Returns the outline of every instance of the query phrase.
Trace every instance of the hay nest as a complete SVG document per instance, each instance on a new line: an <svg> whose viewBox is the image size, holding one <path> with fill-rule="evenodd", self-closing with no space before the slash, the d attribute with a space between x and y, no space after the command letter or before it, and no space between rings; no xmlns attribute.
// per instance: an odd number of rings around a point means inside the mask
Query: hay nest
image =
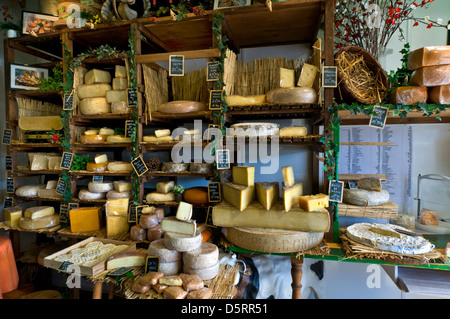
<svg viewBox="0 0 450 319"><path fill-rule="evenodd" d="M382 102L387 97L388 93L389 82L386 74L379 63L370 53L359 47L353 46L347 46L338 51L335 56L335 63L337 67L339 83L338 87L339 91L338 98L343 101L354 101L362 104L371 105Z"/></svg>

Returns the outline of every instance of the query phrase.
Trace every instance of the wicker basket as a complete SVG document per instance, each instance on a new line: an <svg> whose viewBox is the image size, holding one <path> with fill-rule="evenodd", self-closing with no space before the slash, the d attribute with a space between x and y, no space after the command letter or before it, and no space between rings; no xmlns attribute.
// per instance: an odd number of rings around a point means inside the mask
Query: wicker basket
<svg viewBox="0 0 450 319"><path fill-rule="evenodd" d="M373 57L374 56L362 48L355 46L346 46L338 51L335 55L335 65L338 66L338 91L335 98L344 102L357 102L362 104L371 105L378 103L385 99L388 94L389 82L385 72L377 60ZM363 98L352 89L347 81L343 70L339 66L340 59L344 52L349 52L353 54L363 56L363 60L369 71L371 71L373 75L380 75L380 81L384 87L384 90L380 90L379 98Z"/></svg>

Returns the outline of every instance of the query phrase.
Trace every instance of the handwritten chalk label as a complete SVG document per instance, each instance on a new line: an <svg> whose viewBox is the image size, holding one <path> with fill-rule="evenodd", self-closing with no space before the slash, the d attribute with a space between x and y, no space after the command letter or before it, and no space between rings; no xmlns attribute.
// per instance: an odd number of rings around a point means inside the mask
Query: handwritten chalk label
<svg viewBox="0 0 450 319"><path fill-rule="evenodd" d="M219 80L219 74L218 70L219 64L218 60L213 62L208 62L207 67L207 81L215 81Z"/></svg>
<svg viewBox="0 0 450 319"><path fill-rule="evenodd" d="M209 205L206 218L205 225L210 227L214 227L214 228L218 226L214 225L212 217L212 212L213 208L214 207L210 206Z"/></svg>
<svg viewBox="0 0 450 319"><path fill-rule="evenodd" d="M73 160L74 154L69 152L63 152L63 154L61 158L60 167L63 169L69 170L71 168Z"/></svg>
<svg viewBox="0 0 450 319"><path fill-rule="evenodd" d="M65 272L67 272L68 267L74 263L72 263L67 261L63 261L65 262L62 262L58 268L58 270Z"/></svg>
<svg viewBox="0 0 450 319"><path fill-rule="evenodd" d="M329 182L329 201L337 202L341 203L342 201L343 192L344 188L344 182L333 180Z"/></svg>
<svg viewBox="0 0 450 319"><path fill-rule="evenodd" d="M60 215L60 221L63 222L68 222L69 220L69 213L70 209L68 205L66 204L61 204L60 207L60 212L59 217Z"/></svg>
<svg viewBox="0 0 450 319"><path fill-rule="evenodd" d="M220 150L216 150L216 162L217 168L218 170L229 169L230 167L230 151L227 149L222 149Z"/></svg>
<svg viewBox="0 0 450 319"><path fill-rule="evenodd" d="M137 205L133 204L130 204L128 212L128 222L131 223L137 223L138 219L137 218L136 209Z"/></svg>
<svg viewBox="0 0 450 319"><path fill-rule="evenodd" d="M134 134L135 136L136 128L136 123L132 120L128 120L126 121L125 122L125 137L130 137Z"/></svg>
<svg viewBox="0 0 450 319"><path fill-rule="evenodd" d="M215 140L215 137L216 138L219 137L220 128L219 125L215 124L209 124L208 126L207 141L208 143ZM212 135L214 138L214 139L212 139Z"/></svg>
<svg viewBox="0 0 450 319"><path fill-rule="evenodd" d="M97 182L102 183L104 178L102 175L93 175L92 182Z"/></svg>
<svg viewBox="0 0 450 319"><path fill-rule="evenodd" d="M145 272L146 274L150 272L158 272L159 270L159 256L148 256L146 257L145 268Z"/></svg>
<svg viewBox="0 0 450 319"><path fill-rule="evenodd" d="M69 210L76 208L80 207L79 206L79 203L70 202L72 203L68 203L68 206Z"/></svg>
<svg viewBox="0 0 450 319"><path fill-rule="evenodd" d="M136 157L131 163L137 175L140 176L147 172L148 170L148 168L143 160L141 156Z"/></svg>
<svg viewBox="0 0 450 319"><path fill-rule="evenodd" d="M12 171L12 157L10 155L6 155L8 156L5 156L5 170L8 171Z"/></svg>
<svg viewBox="0 0 450 319"><path fill-rule="evenodd" d="M358 184L354 181L348 181L348 185L349 189L354 189L358 188L357 185Z"/></svg>
<svg viewBox="0 0 450 319"><path fill-rule="evenodd" d="M12 130L10 129L5 129L3 135L2 143L5 145L10 145L12 136Z"/></svg>
<svg viewBox="0 0 450 319"><path fill-rule="evenodd" d="M58 181L56 189L56 193L63 195L65 192L66 186L66 182L61 178L59 178Z"/></svg>
<svg viewBox="0 0 450 319"><path fill-rule="evenodd" d="M377 128L385 129L384 128L389 111L389 108L385 107L377 106L374 107L374 112L376 112L376 115L371 115L370 119L369 126Z"/></svg>
<svg viewBox="0 0 450 319"><path fill-rule="evenodd" d="M71 94L64 94L63 106L63 110L73 110L73 92L69 93Z"/></svg>
<svg viewBox="0 0 450 319"><path fill-rule="evenodd" d="M184 56L182 55L170 55L169 58L169 76L184 76Z"/></svg>
<svg viewBox="0 0 450 319"><path fill-rule="evenodd" d="M138 103L138 94L137 90L132 88L128 88L127 91L127 106L130 107L136 106Z"/></svg>
<svg viewBox="0 0 450 319"><path fill-rule="evenodd" d="M143 205L141 206L136 206L135 210L136 218L136 224L139 224L140 218L140 217L142 214L142 212L145 207L150 207L147 205Z"/></svg>
<svg viewBox="0 0 450 319"><path fill-rule="evenodd" d="M337 67L333 66L324 66L322 69L322 87L327 88L336 88L338 83L337 78Z"/></svg>
<svg viewBox="0 0 450 319"><path fill-rule="evenodd" d="M5 197L4 200L3 207L6 208L13 207L14 201L15 200L11 197Z"/></svg>
<svg viewBox="0 0 450 319"><path fill-rule="evenodd" d="M209 106L209 110L221 110L222 108L222 95L223 91L221 90L212 90L210 91Z"/></svg>
<svg viewBox="0 0 450 319"><path fill-rule="evenodd" d="M218 182L209 182L208 185L208 196L209 202L220 202L221 200L221 192L220 183Z"/></svg>
<svg viewBox="0 0 450 319"><path fill-rule="evenodd" d="M13 178L9 178L8 176L6 183L6 192L9 193L14 193L15 189L15 183Z"/></svg>

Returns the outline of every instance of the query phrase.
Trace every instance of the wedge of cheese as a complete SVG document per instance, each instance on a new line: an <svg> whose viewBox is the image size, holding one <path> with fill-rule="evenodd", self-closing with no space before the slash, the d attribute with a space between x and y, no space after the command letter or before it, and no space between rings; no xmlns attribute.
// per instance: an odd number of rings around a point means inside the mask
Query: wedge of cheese
<svg viewBox="0 0 450 319"><path fill-rule="evenodd" d="M18 206L15 207L3 208L3 217L5 225L9 226L10 227L16 227L20 226L20 220L22 217L23 211L22 207Z"/></svg>
<svg viewBox="0 0 450 319"><path fill-rule="evenodd" d="M156 190L157 192L166 194L172 191L174 187L175 183L174 181L166 181L162 182L157 182L156 185Z"/></svg>
<svg viewBox="0 0 450 319"><path fill-rule="evenodd" d="M54 215L50 215L34 219L25 218L21 218L20 221L20 228L31 230L33 230L47 228L56 226L60 224L60 219L58 214L52 214Z"/></svg>
<svg viewBox="0 0 450 319"><path fill-rule="evenodd" d="M98 164L99 163L104 163L108 162L108 158L106 154L97 154L96 156L95 154L94 162Z"/></svg>
<svg viewBox="0 0 450 319"><path fill-rule="evenodd" d="M299 207L304 210L310 212L318 209L327 208L329 205L329 199L328 195L324 194L319 194L315 195L309 195L299 196L298 199L299 203Z"/></svg>
<svg viewBox="0 0 450 319"><path fill-rule="evenodd" d="M284 88L289 87L294 87L295 85L295 70L292 69L280 68L280 87Z"/></svg>
<svg viewBox="0 0 450 319"><path fill-rule="evenodd" d="M106 200L105 207L105 211L108 216L127 216L128 212L129 200L128 198L121 198L117 199L110 199Z"/></svg>
<svg viewBox="0 0 450 319"><path fill-rule="evenodd" d="M185 221L178 220L175 216L169 216L171 217L166 217L162 219L161 224L161 230L164 232L178 233L193 236L196 234L197 228L196 222L195 220Z"/></svg>
<svg viewBox="0 0 450 319"><path fill-rule="evenodd" d="M285 166L287 167L282 167L282 173L284 184L284 186L289 187L293 186L295 184L295 180L293 170L294 169L290 166Z"/></svg>
<svg viewBox="0 0 450 319"><path fill-rule="evenodd" d="M276 201L278 201L279 197L279 183L277 182L270 183L264 182L266 183L255 183L256 196L257 200L266 210L270 210Z"/></svg>
<svg viewBox="0 0 450 319"><path fill-rule="evenodd" d="M253 201L255 196L255 186L247 186L231 183L222 183L223 196L225 201L229 203L234 207L241 211L245 210Z"/></svg>
<svg viewBox="0 0 450 319"><path fill-rule="evenodd" d="M32 207L25 209L24 216L26 218L31 219L35 219L55 214L55 212L54 207L50 206L35 206L37 207Z"/></svg>
<svg viewBox="0 0 450 319"><path fill-rule="evenodd" d="M129 228L128 217L127 215L123 216L110 216L106 215L106 236L108 237L112 237L128 232Z"/></svg>
<svg viewBox="0 0 450 319"><path fill-rule="evenodd" d="M95 69L94 69L87 71L84 77L84 84L103 83L110 83L111 81L111 76L109 72L103 70Z"/></svg>
<svg viewBox="0 0 450 319"><path fill-rule="evenodd" d="M131 182L127 181L123 180L125 181L115 181L113 182L114 190L116 190L118 192L131 192L132 190L132 186Z"/></svg>
<svg viewBox="0 0 450 319"><path fill-rule="evenodd" d="M77 233L78 232L86 232L99 230L101 228L102 214L102 207L77 207L79 208L74 208L69 211L70 224L71 232Z"/></svg>
<svg viewBox="0 0 450 319"><path fill-rule="evenodd" d="M302 68L297 84L299 87L303 87L312 88L317 74L319 70L316 66L306 63L305 63Z"/></svg>
<svg viewBox="0 0 450 319"><path fill-rule="evenodd" d="M247 186L254 186L255 168L254 166L233 166L232 171L233 183L240 185Z"/></svg>
<svg viewBox="0 0 450 319"><path fill-rule="evenodd" d="M288 187L284 186L282 189L282 197L284 209L287 213L288 212L293 208L299 205L298 201L298 197L302 195L303 195L303 188L302 183L297 183L292 186Z"/></svg>
<svg viewBox="0 0 450 319"><path fill-rule="evenodd" d="M193 210L193 205L185 202L180 202L177 210L176 217L179 220L184 221L188 221L191 219Z"/></svg>

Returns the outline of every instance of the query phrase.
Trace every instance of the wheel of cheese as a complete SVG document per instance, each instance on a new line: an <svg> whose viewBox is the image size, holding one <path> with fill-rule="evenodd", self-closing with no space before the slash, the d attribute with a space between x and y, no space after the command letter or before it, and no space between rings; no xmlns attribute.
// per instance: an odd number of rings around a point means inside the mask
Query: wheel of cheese
<svg viewBox="0 0 450 319"><path fill-rule="evenodd" d="M233 128L232 135L237 137L241 136L243 137L250 136L254 137L263 136L274 136L279 134L279 125L274 123L256 123L250 122L248 123L240 123L231 125L231 130Z"/></svg>
<svg viewBox="0 0 450 319"><path fill-rule="evenodd" d="M212 172L213 172L213 168L212 164L208 163L190 163L189 168L189 172L199 174L208 174Z"/></svg>
<svg viewBox="0 0 450 319"><path fill-rule="evenodd" d="M127 162L123 162L117 161L115 162L109 162L108 165L108 171L114 172L123 171L130 171L133 169L131 163Z"/></svg>
<svg viewBox="0 0 450 319"><path fill-rule="evenodd" d="M281 88L273 89L268 92L266 96L267 102L270 104L313 104L317 103L318 94L313 88L303 87L291 87L287 88Z"/></svg>
<svg viewBox="0 0 450 319"><path fill-rule="evenodd" d="M103 172L107 171L108 167L108 163L100 163L88 162L86 166L86 170L92 172Z"/></svg>
<svg viewBox="0 0 450 319"><path fill-rule="evenodd" d="M208 109L207 105L205 103L193 101L172 101L160 105L157 110L162 113L186 113L204 111Z"/></svg>
<svg viewBox="0 0 450 319"><path fill-rule="evenodd" d="M173 192L165 193L151 192L146 195L146 201L149 202L166 202L175 201L175 196Z"/></svg>
<svg viewBox="0 0 450 319"><path fill-rule="evenodd" d="M87 84L79 85L77 88L77 94L79 99L91 98L96 97L105 97L107 91L111 90L111 85L107 83L97 83L95 84Z"/></svg>
<svg viewBox="0 0 450 319"><path fill-rule="evenodd" d="M194 205L205 205L209 203L208 192L208 188L206 187L194 187L192 188L186 189L183 194L183 197L184 201Z"/></svg>
<svg viewBox="0 0 450 319"><path fill-rule="evenodd" d="M58 214L54 214L52 215L43 217L35 219L21 218L20 221L20 228L30 230L40 229L52 227L59 225L60 223L59 215Z"/></svg>
<svg viewBox="0 0 450 319"><path fill-rule="evenodd" d="M133 140L129 137L127 137L119 135L109 135L107 138L107 142L110 143L131 143L132 141Z"/></svg>
<svg viewBox="0 0 450 319"><path fill-rule="evenodd" d="M88 184L88 188L89 192L96 193L106 193L112 190L113 190L113 182L89 182Z"/></svg>
<svg viewBox="0 0 450 319"><path fill-rule="evenodd" d="M183 264L190 268L206 268L214 266L218 262L219 252L218 248L215 244L207 242L203 242L199 248L183 253Z"/></svg>
<svg viewBox="0 0 450 319"><path fill-rule="evenodd" d="M157 143L172 142L173 140L172 136L164 136L160 137L152 136L144 136L143 139L144 142L155 143Z"/></svg>
<svg viewBox="0 0 450 319"><path fill-rule="evenodd" d="M108 135L81 135L80 138L80 143L85 144L94 144L106 142L107 136Z"/></svg>
<svg viewBox="0 0 450 319"><path fill-rule="evenodd" d="M383 205L389 201L389 192L384 189L380 191L373 191L362 189L344 189L343 196L343 203L359 206L372 206Z"/></svg>
<svg viewBox="0 0 450 319"><path fill-rule="evenodd" d="M299 127L285 127L280 129L279 133L279 137L304 137L307 135L307 131L305 127Z"/></svg>
<svg viewBox="0 0 450 319"><path fill-rule="evenodd" d="M232 95L225 97L225 102L226 102L228 106L232 107L233 106L251 106L264 104L266 101L266 96L264 95L244 96Z"/></svg>
<svg viewBox="0 0 450 319"><path fill-rule="evenodd" d="M113 101L115 102L111 102L111 113L116 113L114 114L121 113L119 114L126 113L130 113L132 112L132 108L127 106L127 101Z"/></svg>
<svg viewBox="0 0 450 319"><path fill-rule="evenodd" d="M80 100L79 107L81 114L86 115L94 115L110 113L111 112L110 103L107 102L105 97L95 97L91 98L87 98Z"/></svg>
<svg viewBox="0 0 450 319"><path fill-rule="evenodd" d="M152 241L149 245L147 254L149 255L147 256L156 256L160 257L159 259L160 263L171 263L182 260L182 253L178 251L171 249L166 248L164 244L164 239L157 239L159 240Z"/></svg>
<svg viewBox="0 0 450 319"><path fill-rule="evenodd" d="M189 267L185 264L183 264L183 272L185 273L198 275L202 280L208 280L212 279L217 276L218 273L220 268L220 264L218 261L216 264L210 267L204 268L193 268Z"/></svg>
<svg viewBox="0 0 450 319"><path fill-rule="evenodd" d="M322 241L324 234L323 232L308 232L294 231L279 229L244 227L226 227L222 228L222 232L228 241L235 245L249 250L270 253L290 253L302 251L310 249L318 245Z"/></svg>
<svg viewBox="0 0 450 319"><path fill-rule="evenodd" d="M182 269L182 261L180 260L173 262L165 262L167 263L161 262L160 261L158 271L163 273L166 276L176 275L180 273Z"/></svg>
<svg viewBox="0 0 450 319"><path fill-rule="evenodd" d="M38 196L38 190L41 189L45 189L46 187L46 185L25 185L20 187L19 187L15 190L15 194L18 196L23 197L27 197Z"/></svg>
<svg viewBox="0 0 450 319"><path fill-rule="evenodd" d="M130 198L132 194L128 191L120 192L115 190L111 190L107 192L106 197L108 199L113 199L126 198Z"/></svg>
<svg viewBox="0 0 450 319"><path fill-rule="evenodd" d="M161 169L164 172L175 173L179 172L183 172L188 171L189 167L189 163L181 163L167 162L162 164Z"/></svg>
<svg viewBox="0 0 450 319"><path fill-rule="evenodd" d="M346 235L351 239L362 244L380 249L397 253L410 255L427 253L434 249L434 245L421 236L414 237L405 235L400 238L392 236L379 234L381 233L371 231L370 228L374 227L392 232L397 233L396 229L400 229L406 231L410 231L400 225L369 223L356 223L346 228Z"/></svg>
<svg viewBox="0 0 450 319"><path fill-rule="evenodd" d="M185 252L196 249L200 247L202 243L202 236L200 232L196 231L195 235L191 236L179 233L171 232L165 232L163 240L164 240L164 246L169 249L174 250L181 252Z"/></svg>
<svg viewBox="0 0 450 319"><path fill-rule="evenodd" d="M78 194L78 198L81 200L96 200L105 198L105 193L97 193L91 192L87 189L81 189Z"/></svg>

